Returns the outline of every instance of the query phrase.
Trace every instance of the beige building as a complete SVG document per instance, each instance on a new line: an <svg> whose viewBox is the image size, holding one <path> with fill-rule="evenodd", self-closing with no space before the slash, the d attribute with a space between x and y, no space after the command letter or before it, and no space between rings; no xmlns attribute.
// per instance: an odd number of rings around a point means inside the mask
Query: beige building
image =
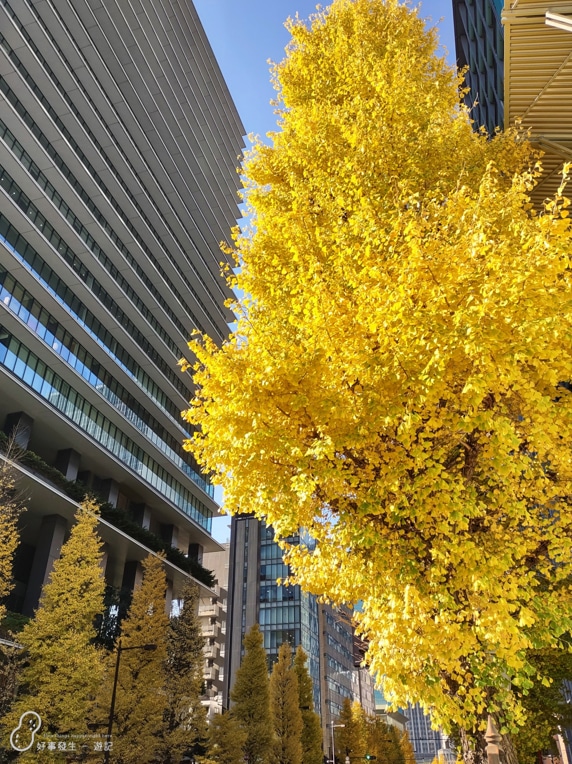
<svg viewBox="0 0 572 764"><path fill-rule="evenodd" d="M198 613L205 639L204 660L205 695L202 703L207 707L209 720L215 714L223 712L223 691L226 645L229 559L229 544L225 543L221 551L208 552L203 555L203 564L214 573L216 582L212 592L204 592L199 601Z"/></svg>

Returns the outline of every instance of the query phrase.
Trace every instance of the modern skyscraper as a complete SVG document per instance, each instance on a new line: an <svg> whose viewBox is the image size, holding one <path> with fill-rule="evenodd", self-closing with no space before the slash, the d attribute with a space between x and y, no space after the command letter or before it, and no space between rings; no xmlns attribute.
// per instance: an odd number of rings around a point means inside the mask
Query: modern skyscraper
<svg viewBox="0 0 572 764"><path fill-rule="evenodd" d="M132 586L140 576L139 561L151 550L166 545L170 552L166 567L172 594L189 572L208 582L200 563L203 550L220 548L211 536L211 519L217 509L212 488L180 444L188 433L180 416L193 392L191 376L178 370L177 360L188 354L186 343L195 328L220 342L226 334L229 311L223 305L229 293L220 276L220 243L237 217L237 158L243 145L241 124L191 0L138 0L134 2L87 0L0 0L0 390L0 423L6 432L16 431L19 445L31 452L20 467L30 504L22 525L11 606L31 614L74 516L78 481L110 502L99 524L106 547L106 577L114 587Z"/></svg>
<svg viewBox="0 0 572 764"><path fill-rule="evenodd" d="M302 593L299 586L291 587L276 583L278 579L288 578L288 567L283 563L282 552L275 541L273 529L251 517L233 517L231 525L228 625L227 630L227 659L225 689L225 705L227 705L234 678L242 658L242 641L246 632L257 622L262 632L270 666L277 658L279 647L284 642L289 642L294 648L301 644L308 656L308 668L314 684L314 704L317 710L321 705L320 682L321 671L320 662L318 608L315 596Z"/></svg>
<svg viewBox="0 0 572 764"><path fill-rule="evenodd" d="M455 757L454 752L447 746L448 738L441 730L434 730L431 725L431 720L429 715L425 713L419 704L408 704L407 708L402 710L407 719L406 727L415 755L416 764L428 764L436 759L448 762L453 761Z"/></svg>

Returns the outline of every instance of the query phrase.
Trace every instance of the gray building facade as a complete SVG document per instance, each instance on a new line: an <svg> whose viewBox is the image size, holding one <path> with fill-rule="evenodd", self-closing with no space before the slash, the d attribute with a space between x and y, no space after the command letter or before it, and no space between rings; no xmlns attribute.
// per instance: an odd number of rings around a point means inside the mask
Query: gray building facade
<svg viewBox="0 0 572 764"><path fill-rule="evenodd" d="M227 708L235 675L242 658L242 642L245 634L254 624L258 624L262 632L270 667L277 658L280 645L287 641L295 648L301 644L308 657L308 668L314 684L314 704L317 711L321 708L321 690L320 686L321 662L319 639L319 614L316 598L301 591L299 586L287 586L276 581L288 577L288 568L283 562L281 550L274 540L273 529L251 517L232 517L231 529L229 580L229 597L227 639L227 659L224 701Z"/></svg>
<svg viewBox="0 0 572 764"><path fill-rule="evenodd" d="M223 303L230 293L220 276L220 242L237 219L237 159L243 145L243 129L191 0L121 2L117 0L0 0L0 426L30 452L19 468L28 502L15 566L16 584L9 607L31 614L69 528L77 505L78 482L108 502L99 527L105 543L107 583L115 587L132 587L140 576L140 562L159 541L172 550L165 564L173 597L185 577L201 574L202 551L220 548L211 535L212 516L218 511L213 489L181 444L189 433L180 415L192 395L192 380L176 363L188 354L187 341L195 328L219 342L226 336L229 313Z"/></svg>
<svg viewBox="0 0 572 764"><path fill-rule="evenodd" d="M203 563L214 574L216 579L213 591L204 591L199 599L198 610L198 615L205 641L204 652L205 659L204 670L204 689L203 704L206 708L208 719L212 719L215 714L222 713L223 707L223 690L226 655L227 612L228 604L229 543L224 543L221 551L204 552Z"/></svg>

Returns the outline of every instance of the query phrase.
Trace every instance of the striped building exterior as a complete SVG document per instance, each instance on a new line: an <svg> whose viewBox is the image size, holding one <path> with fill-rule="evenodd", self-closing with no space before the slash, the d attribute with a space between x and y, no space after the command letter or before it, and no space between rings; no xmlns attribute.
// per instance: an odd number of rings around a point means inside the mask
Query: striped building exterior
<svg viewBox="0 0 572 764"><path fill-rule="evenodd" d="M238 156L241 152L243 128L191 0L0 0L0 424L28 453L19 466L28 500L15 567L16 583L9 607L30 614L36 606L42 587L71 525L77 504L76 480L108 502L99 527L105 543L106 578L110 586L132 588L139 580L141 559L162 544L169 550L166 566L171 598L189 575L209 584L201 564L202 551L220 549L211 534L212 516L217 513L213 489L180 444L188 434L180 415L192 395L192 380L176 366L194 329L207 333L219 343L225 337L230 316L223 303L230 294L220 276L220 244L237 218Z"/></svg>

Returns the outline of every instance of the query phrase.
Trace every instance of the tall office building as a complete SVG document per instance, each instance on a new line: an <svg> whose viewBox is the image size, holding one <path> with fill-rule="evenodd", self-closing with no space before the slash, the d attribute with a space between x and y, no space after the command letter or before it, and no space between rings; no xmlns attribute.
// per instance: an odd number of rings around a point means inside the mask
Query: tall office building
<svg viewBox="0 0 572 764"><path fill-rule="evenodd" d="M301 644L308 656L308 668L314 684L314 707L319 710L321 703L320 681L321 669L319 638L318 609L316 598L301 591L299 586L290 587L277 583L278 579L288 578L288 567L283 563L282 552L275 541L272 528L251 517L233 517L231 524L229 579L228 590L229 598L227 634L227 661L225 677L224 704L228 707L228 701L236 673L243 657L242 642L245 634L254 624L258 624L262 632L270 666L276 661L280 644L288 641L294 648Z"/></svg>
<svg viewBox="0 0 572 764"><path fill-rule="evenodd" d="M431 725L430 716L425 713L419 704L408 704L407 708L403 709L403 713L407 719L406 727L415 755L416 764L429 764L435 759L451 764L455 759L455 752L448 745L448 737L440 730L434 730Z"/></svg>
<svg viewBox="0 0 572 764"><path fill-rule="evenodd" d="M0 390L0 423L29 453L20 468L28 500L15 567L17 582L9 606L31 614L74 517L77 480L109 502L99 525L105 544L107 582L116 587L133 587L140 575L140 561L161 543L170 550L166 566L170 593L176 595L181 581L190 574L209 582L200 565L203 550L220 548L211 535L211 519L217 509L212 488L180 444L188 433L180 417L192 394L192 378L178 369L177 360L188 353L186 342L195 328L221 342L227 331L226 287L220 276L220 244L237 218L237 159L242 147L242 126L191 0L9 0L0 0Z"/></svg>
<svg viewBox="0 0 572 764"><path fill-rule="evenodd" d="M468 91L464 99L469 109L476 128L483 126L492 134L497 127L503 128L504 120L504 72L503 68L504 50L503 28L501 22L503 0L453 0L453 14L456 54L458 68L466 70L465 81Z"/></svg>
<svg viewBox="0 0 572 764"><path fill-rule="evenodd" d="M374 714L373 680L367 671L355 666L361 659L354 650L354 631L351 621L351 613L345 609L338 610L317 600L315 596L302 592L299 586L285 586L277 581L287 579L289 573L271 527L251 517L232 517L228 593L229 597L225 678L223 703L228 706L230 692L243 655L242 642L245 634L256 623L262 631L270 668L276 659L280 645L288 641L293 647L302 646L308 658L307 664L314 688L314 707L321 717L325 752L331 752L331 725L337 721L345 699L358 700L368 713Z"/></svg>

